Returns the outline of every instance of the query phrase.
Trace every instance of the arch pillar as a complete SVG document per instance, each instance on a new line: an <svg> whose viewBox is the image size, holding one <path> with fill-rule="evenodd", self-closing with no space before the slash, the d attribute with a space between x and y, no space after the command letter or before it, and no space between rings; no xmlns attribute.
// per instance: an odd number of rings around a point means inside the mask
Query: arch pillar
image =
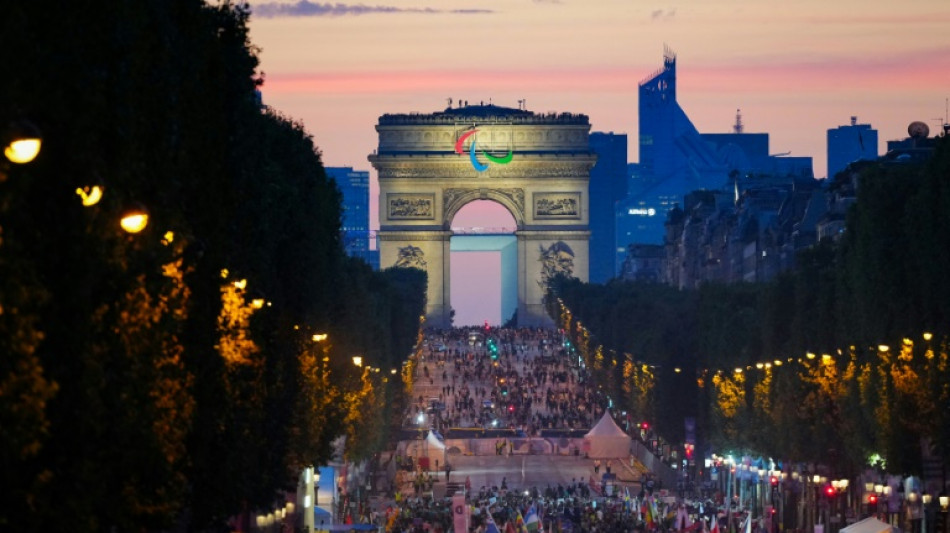
<svg viewBox="0 0 950 533"><path fill-rule="evenodd" d="M582 280L587 280L589 272L589 230L555 230L520 230L516 232L518 244L519 280L518 326L539 327L553 326L553 321L547 314L544 299L549 278L561 272Z"/></svg>
<svg viewBox="0 0 950 533"><path fill-rule="evenodd" d="M440 229L403 231L381 230L377 233L380 253L380 265L387 265L419 268L427 273L427 285L426 324L435 327L447 327L451 324L450 263L450 247L452 232Z"/></svg>

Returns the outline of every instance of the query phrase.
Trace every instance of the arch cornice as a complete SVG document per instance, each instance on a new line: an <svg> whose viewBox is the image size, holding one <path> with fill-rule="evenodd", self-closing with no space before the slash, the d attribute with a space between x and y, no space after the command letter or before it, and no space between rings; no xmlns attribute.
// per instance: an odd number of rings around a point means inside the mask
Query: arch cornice
<svg viewBox="0 0 950 533"><path fill-rule="evenodd" d="M519 229L525 225L525 193L523 188L493 188L481 187L479 188L443 188L443 228L447 229L451 228L451 222L460 209L471 201L478 200L493 200L504 206L512 215Z"/></svg>

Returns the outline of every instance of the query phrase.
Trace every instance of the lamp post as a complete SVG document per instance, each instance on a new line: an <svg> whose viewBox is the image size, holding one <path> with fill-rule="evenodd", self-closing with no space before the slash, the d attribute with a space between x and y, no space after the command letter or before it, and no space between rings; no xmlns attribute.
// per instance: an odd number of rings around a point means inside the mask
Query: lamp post
<svg viewBox="0 0 950 533"><path fill-rule="evenodd" d="M932 499L932 495L925 491L921 497L922 508L921 509L921 518L922 522L921 533L928 533L928 522L927 517L929 508L931 507Z"/></svg>
<svg viewBox="0 0 950 533"><path fill-rule="evenodd" d="M849 484L849 480L845 478L841 479L831 481L831 485L834 490L837 497L840 501L838 520L839 524L839 530L846 525L847 509L847 498L848 494L847 491Z"/></svg>
<svg viewBox="0 0 950 533"><path fill-rule="evenodd" d="M950 497L945 492L941 491L938 498L940 509L940 519L935 529L935 533L946 533L947 529L947 519L948 507L950 507Z"/></svg>

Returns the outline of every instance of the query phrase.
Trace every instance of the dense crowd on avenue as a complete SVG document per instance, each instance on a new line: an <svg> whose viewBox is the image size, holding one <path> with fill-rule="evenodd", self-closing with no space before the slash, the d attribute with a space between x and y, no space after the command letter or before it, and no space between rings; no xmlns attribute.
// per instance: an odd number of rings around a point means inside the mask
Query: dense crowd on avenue
<svg viewBox="0 0 950 533"><path fill-rule="evenodd" d="M605 533L653 533L677 531L687 533L745 531L742 521L749 517L746 513L726 517L714 507L689 506L644 490L633 497L627 490L608 497L600 496L583 482L577 482L564 486L509 490L504 487L481 488L467 497L468 531L476 533L520 533L524 531ZM387 532L402 533L451 533L454 529L452 500L440 500L424 495L397 499L397 503L379 517ZM761 524L751 522L747 530L763 533Z"/></svg>
<svg viewBox="0 0 950 533"><path fill-rule="evenodd" d="M588 376L560 333L553 330L464 328L429 333L420 351L413 386L414 404L406 419L407 426L429 427L445 432L451 428L512 429L530 436L551 429L588 429L601 417L608 402L591 388ZM666 530L672 522L663 503L641 489L634 497L625 489L606 496L603 487L593 483L593 477L544 487L509 487L506 478L497 486L475 488L465 485L465 500L468 516L468 531L478 533L537 531L618 532ZM390 532L452 532L455 528L452 498L436 498L432 489L440 468L435 464L436 477L413 462L412 456L394 457L398 471L394 501L376 520ZM496 440L496 454L506 455L506 439ZM600 461L593 461L594 475L600 474Z"/></svg>
<svg viewBox="0 0 950 533"><path fill-rule="evenodd" d="M590 389L586 371L569 354L565 341L557 331L540 329L500 329L460 328L430 334L422 350L414 389L417 396L413 412L407 416L407 425L420 424L442 431L448 428L508 428L520 430L530 437L545 429L572 429L589 428L602 414L607 400Z"/></svg>

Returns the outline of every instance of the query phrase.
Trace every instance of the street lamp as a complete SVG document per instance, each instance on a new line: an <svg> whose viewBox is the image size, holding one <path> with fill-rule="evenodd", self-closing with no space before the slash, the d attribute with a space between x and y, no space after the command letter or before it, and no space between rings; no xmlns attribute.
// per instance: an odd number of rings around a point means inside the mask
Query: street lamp
<svg viewBox="0 0 950 533"><path fill-rule="evenodd" d="M42 137L38 128L30 122L25 120L21 120L11 123L4 132L3 141L3 149L4 155L10 162L18 164L25 164L33 161L38 154L41 147Z"/></svg>
<svg viewBox="0 0 950 533"><path fill-rule="evenodd" d="M147 226L149 217L148 211L140 204L135 204L128 209L122 216L120 223L121 227L127 232L133 234L141 232Z"/></svg>

